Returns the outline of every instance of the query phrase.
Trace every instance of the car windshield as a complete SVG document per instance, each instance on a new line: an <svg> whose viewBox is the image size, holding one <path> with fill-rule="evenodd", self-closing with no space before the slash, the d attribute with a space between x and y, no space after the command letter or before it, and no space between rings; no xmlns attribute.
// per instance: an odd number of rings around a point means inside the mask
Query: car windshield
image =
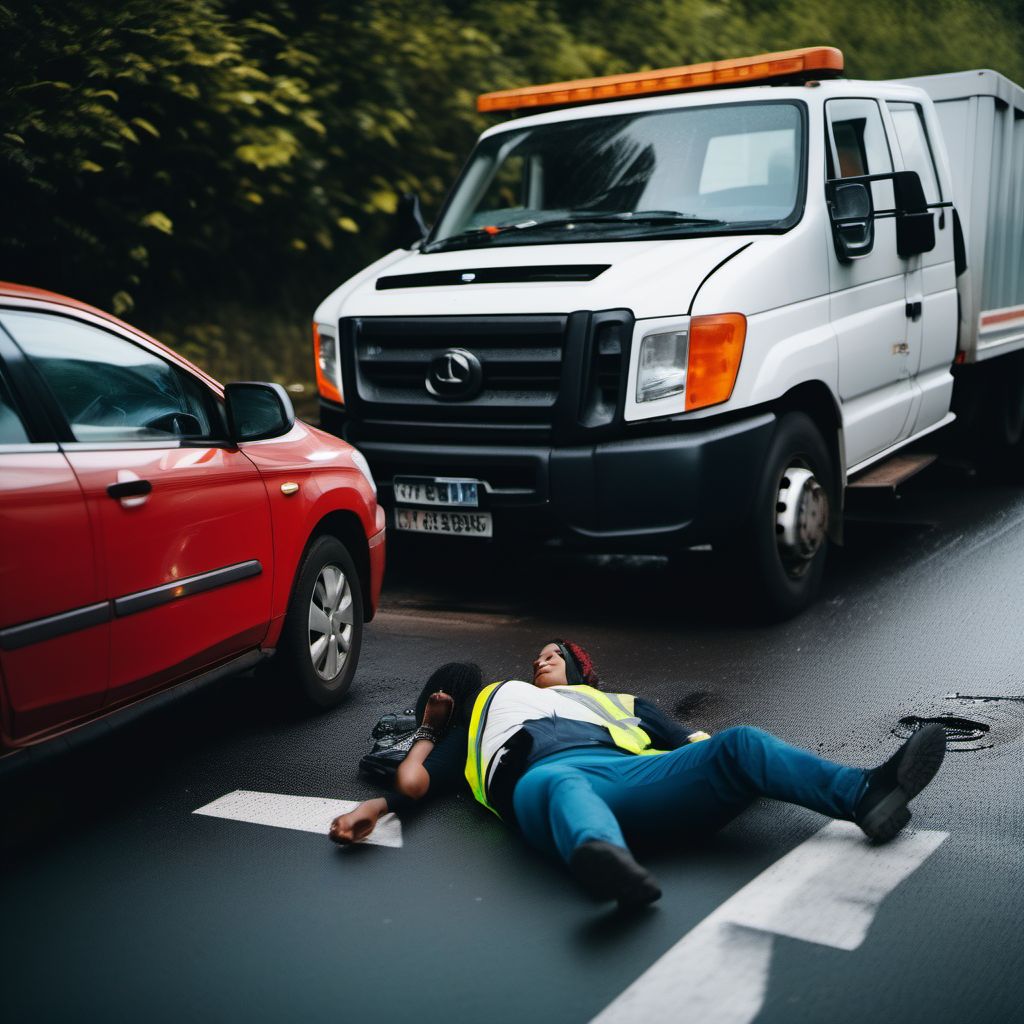
<svg viewBox="0 0 1024 1024"><path fill-rule="evenodd" d="M803 119L798 104L777 101L696 107L580 119L509 130L485 138L477 146L441 218L425 246L425 251L559 241L624 240L722 231L779 229L791 226L796 216L802 175Z"/></svg>

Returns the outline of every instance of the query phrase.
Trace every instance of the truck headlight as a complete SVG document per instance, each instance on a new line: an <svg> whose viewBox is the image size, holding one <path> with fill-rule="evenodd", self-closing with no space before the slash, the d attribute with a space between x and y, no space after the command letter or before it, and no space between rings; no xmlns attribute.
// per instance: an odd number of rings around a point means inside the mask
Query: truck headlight
<svg viewBox="0 0 1024 1024"><path fill-rule="evenodd" d="M336 403L343 404L337 341L333 333L313 322L315 372L318 390L321 396Z"/></svg>
<svg viewBox="0 0 1024 1024"><path fill-rule="evenodd" d="M638 403L666 398L684 393L687 375L687 331L675 331L673 332L647 335L641 342L638 365L636 399Z"/></svg>

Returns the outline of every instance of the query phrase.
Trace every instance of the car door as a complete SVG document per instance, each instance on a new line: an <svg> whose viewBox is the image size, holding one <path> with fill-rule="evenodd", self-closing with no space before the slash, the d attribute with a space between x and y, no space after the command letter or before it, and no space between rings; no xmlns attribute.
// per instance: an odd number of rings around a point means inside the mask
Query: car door
<svg viewBox="0 0 1024 1024"><path fill-rule="evenodd" d="M69 463L54 440L52 429L36 407L31 393L32 379L20 353L0 328L0 672L5 690L4 732L15 741L52 730L98 710L103 703L109 677L109 604L103 600L93 533L83 493Z"/></svg>
<svg viewBox="0 0 1024 1024"><path fill-rule="evenodd" d="M911 366L917 362L907 332L905 262L898 256L894 218L878 218L874 224L874 246L869 254L843 263L830 244L830 315L838 346L838 378L848 467L861 463L906 436L917 395ZM874 99L832 99L825 104L830 179L893 172L893 162L879 107ZM892 181L870 182L874 210L893 210L894 202Z"/></svg>
<svg viewBox="0 0 1024 1024"><path fill-rule="evenodd" d="M143 342L74 317L28 312L2 313L3 322L45 382L55 417L61 417L67 433L61 446L81 486L90 513L99 528L104 596L112 602L109 704L115 704L260 645L270 619L273 561L269 506L262 480L254 465L225 438L220 400L204 381Z"/></svg>

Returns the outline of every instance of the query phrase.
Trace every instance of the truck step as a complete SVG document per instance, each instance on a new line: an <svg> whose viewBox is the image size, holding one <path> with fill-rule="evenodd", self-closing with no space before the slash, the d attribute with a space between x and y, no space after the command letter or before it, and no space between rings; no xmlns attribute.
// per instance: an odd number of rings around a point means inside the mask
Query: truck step
<svg viewBox="0 0 1024 1024"><path fill-rule="evenodd" d="M849 483L847 488L870 489L882 489L895 491L898 486L934 462L936 458L936 454L906 453L895 455L871 468Z"/></svg>

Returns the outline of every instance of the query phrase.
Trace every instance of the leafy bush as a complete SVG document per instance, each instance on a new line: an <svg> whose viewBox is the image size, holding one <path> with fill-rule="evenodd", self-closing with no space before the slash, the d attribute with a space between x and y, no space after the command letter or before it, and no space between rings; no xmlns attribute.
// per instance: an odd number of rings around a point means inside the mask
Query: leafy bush
<svg viewBox="0 0 1024 1024"><path fill-rule="evenodd" d="M0 35L5 43L0 69L0 277L69 292L158 330L222 376L308 376L308 318L321 295L389 247L392 214L401 191L419 190L429 211L436 209L485 119L474 111L477 92L523 84L660 66L825 42L843 47L850 75L879 78L988 66L1024 80L1024 5L1018 0L984 4L961 0L860 0L856 3L815 0L534 0L144 0L0 1Z"/></svg>

